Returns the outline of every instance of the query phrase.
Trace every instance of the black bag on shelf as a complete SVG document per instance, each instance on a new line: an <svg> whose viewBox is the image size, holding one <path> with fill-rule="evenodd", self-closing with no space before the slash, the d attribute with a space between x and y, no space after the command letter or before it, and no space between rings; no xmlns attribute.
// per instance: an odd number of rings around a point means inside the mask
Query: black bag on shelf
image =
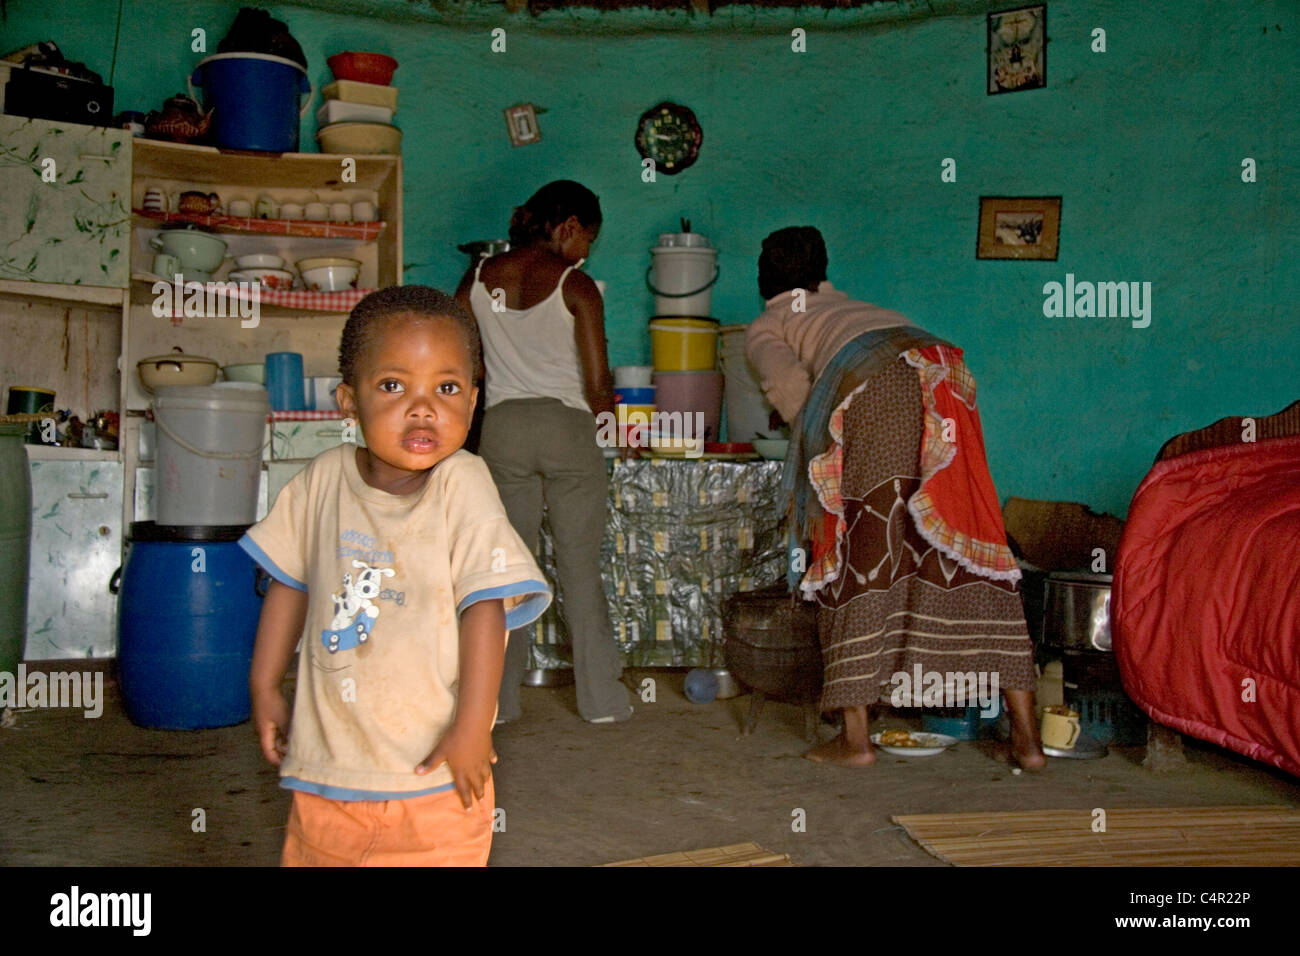
<svg viewBox="0 0 1300 956"><path fill-rule="evenodd" d="M245 7L240 9L230 30L220 42L217 49L218 54L239 52L268 54L291 60L306 69L307 61L300 45L292 36L284 22L273 19L266 10Z"/></svg>

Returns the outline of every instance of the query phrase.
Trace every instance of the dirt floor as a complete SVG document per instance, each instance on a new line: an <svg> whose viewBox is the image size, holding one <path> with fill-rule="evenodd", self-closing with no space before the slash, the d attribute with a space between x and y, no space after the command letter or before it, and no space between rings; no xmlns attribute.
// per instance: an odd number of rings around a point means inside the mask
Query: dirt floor
<svg viewBox="0 0 1300 956"><path fill-rule="evenodd" d="M505 809L505 830L495 837L491 863L498 866L589 865L656 854L752 841L790 856L795 864L942 866L889 821L890 814L995 810L1270 804L1300 805L1300 785L1293 777L1190 739L1185 769L1159 776L1141 767L1143 748L1115 749L1101 760L1052 760L1043 775L1013 775L999 743L966 741L936 758L883 756L873 769L828 768L805 762L802 710L769 702L753 737L738 735L747 697L696 707L682 696L683 671L628 672L631 680L655 679L657 702L639 704L635 718L622 725L591 726L578 719L572 687L524 690L524 717L496 732L498 806ZM40 709L11 713L12 724L0 730L0 865L275 865L290 800L259 755L248 724L212 731L170 732L139 729L128 722L109 669L104 714L88 720L79 711ZM909 726L909 722L887 714L880 726ZM206 831L193 832L197 809L202 809ZM795 830L799 809L807 825L803 833Z"/></svg>

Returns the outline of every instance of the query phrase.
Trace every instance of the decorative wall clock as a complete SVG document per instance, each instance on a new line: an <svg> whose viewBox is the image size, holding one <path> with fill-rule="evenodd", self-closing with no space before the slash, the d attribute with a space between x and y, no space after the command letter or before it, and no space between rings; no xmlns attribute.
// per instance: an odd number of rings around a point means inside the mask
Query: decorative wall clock
<svg viewBox="0 0 1300 956"><path fill-rule="evenodd" d="M988 95L1046 87L1046 4L988 14Z"/></svg>
<svg viewBox="0 0 1300 956"><path fill-rule="evenodd" d="M665 101L645 112L639 120L635 138L636 146L642 157L654 160L656 170L669 174L676 174L694 163L698 155L703 136L702 129L693 112L685 106Z"/></svg>

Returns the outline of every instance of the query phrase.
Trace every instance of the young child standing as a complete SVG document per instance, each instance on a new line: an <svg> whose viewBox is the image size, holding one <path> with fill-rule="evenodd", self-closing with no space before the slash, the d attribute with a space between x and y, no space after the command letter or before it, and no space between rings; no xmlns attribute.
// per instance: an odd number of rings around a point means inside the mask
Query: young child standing
<svg viewBox="0 0 1300 956"><path fill-rule="evenodd" d="M477 397L482 352L476 324L447 294L426 287L402 285L371 293L354 308L341 335L338 399L342 412L359 423L366 447L346 444L319 455L281 490L269 514L241 539L241 545L273 578L262 607L250 677L254 727L267 760L280 768L282 786L295 791L281 865L484 865L490 848L494 805L491 734L508 630L531 622L545 610L551 595L529 550L512 529L484 461L462 449ZM280 685L300 636L302 641L292 715Z"/></svg>

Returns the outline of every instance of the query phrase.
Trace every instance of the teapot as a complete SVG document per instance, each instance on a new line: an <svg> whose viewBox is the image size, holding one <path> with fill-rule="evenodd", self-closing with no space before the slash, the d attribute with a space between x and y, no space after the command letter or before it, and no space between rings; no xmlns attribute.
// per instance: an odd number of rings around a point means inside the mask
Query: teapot
<svg viewBox="0 0 1300 956"><path fill-rule="evenodd" d="M203 113L197 101L184 94L177 94L165 101L162 111L151 111L145 120L146 134L152 138L184 143L191 143L204 138L211 124L212 112Z"/></svg>
<svg viewBox="0 0 1300 956"><path fill-rule="evenodd" d="M218 194L214 192L205 194L199 191L187 191L180 194L178 206L180 212L192 214L208 214L218 212L220 208L220 199Z"/></svg>

